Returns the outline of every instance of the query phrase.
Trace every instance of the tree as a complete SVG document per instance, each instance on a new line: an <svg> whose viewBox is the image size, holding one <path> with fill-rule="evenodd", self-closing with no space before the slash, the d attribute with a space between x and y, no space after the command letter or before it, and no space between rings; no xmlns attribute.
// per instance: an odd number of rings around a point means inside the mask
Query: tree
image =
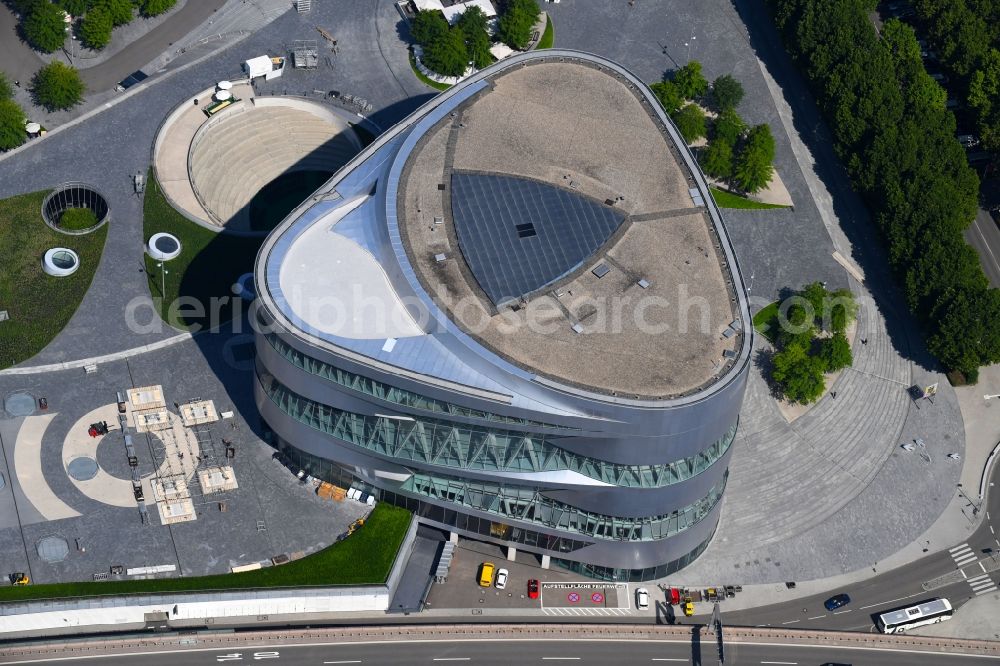
<svg viewBox="0 0 1000 666"><path fill-rule="evenodd" d="M662 81L651 84L650 88L666 112L671 115L679 110L684 100L676 86L671 81Z"/></svg>
<svg viewBox="0 0 1000 666"><path fill-rule="evenodd" d="M134 7L131 0L99 0L96 4L94 8L102 8L106 10L110 16L114 26L116 27L127 24L133 19L133 13Z"/></svg>
<svg viewBox="0 0 1000 666"><path fill-rule="evenodd" d="M419 11L410 24L410 31L411 35L416 42L425 48L432 43L444 37L449 32L449 26L447 21L444 16L439 10Z"/></svg>
<svg viewBox="0 0 1000 666"><path fill-rule="evenodd" d="M774 355L773 360L772 377L779 386L786 399L796 403L807 404L813 402L821 396L825 388L825 380L823 374L823 363L820 359L808 355L807 351L799 345L792 345Z"/></svg>
<svg viewBox="0 0 1000 666"><path fill-rule="evenodd" d="M976 374L979 366L1000 362L1000 329L996 326L1000 313L1000 291L993 289L987 291L981 290L962 290L948 296L935 312L936 316L933 326L933 331L928 340L928 348L948 369L957 370L968 376Z"/></svg>
<svg viewBox="0 0 1000 666"><path fill-rule="evenodd" d="M466 50L463 32L457 28L452 28L440 38L425 46L421 59L424 65L433 71L445 76L462 76L468 67L469 56Z"/></svg>
<svg viewBox="0 0 1000 666"><path fill-rule="evenodd" d="M10 99L1 99L0 104L0 150L6 151L17 147L24 143L27 137L25 130L25 114L19 105Z"/></svg>
<svg viewBox="0 0 1000 666"><path fill-rule="evenodd" d="M991 49L979 68L973 74L969 83L968 103L971 108L976 111L978 118L980 137L985 148L995 151L1000 149L1000 52L996 49Z"/></svg>
<svg viewBox="0 0 1000 666"><path fill-rule="evenodd" d="M773 177L773 168L772 164L775 152L775 144L768 125L764 124L756 126L750 130L746 140L737 157L734 173L734 180L739 188L746 192L755 193L766 187Z"/></svg>
<svg viewBox="0 0 1000 666"><path fill-rule="evenodd" d="M32 82L32 91L38 103L50 110L71 108L81 101L85 87L76 69L60 62L54 61L40 69L35 75Z"/></svg>
<svg viewBox="0 0 1000 666"><path fill-rule="evenodd" d="M44 1L35 4L24 20L22 27L25 38L34 47L47 53L53 53L63 46L65 39L65 27L63 10L50 2Z"/></svg>
<svg viewBox="0 0 1000 666"><path fill-rule="evenodd" d="M701 164L705 173L714 178L722 180L727 179L732 175L733 165L733 151L732 146L729 142L722 138L716 138L709 143L708 147L701 155Z"/></svg>
<svg viewBox="0 0 1000 666"><path fill-rule="evenodd" d="M805 350L809 349L816 332L813 315L807 311L802 304L792 301L785 310L783 316L780 308L778 320L779 328L776 334L777 347L784 349L795 346Z"/></svg>
<svg viewBox="0 0 1000 666"><path fill-rule="evenodd" d="M740 82L730 75L726 74L715 79L712 86L712 97L718 110L731 110L736 108L744 96L744 90Z"/></svg>
<svg viewBox="0 0 1000 666"><path fill-rule="evenodd" d="M176 4L176 0L142 0L141 10L140 10L143 16L150 17L164 13L172 8Z"/></svg>
<svg viewBox="0 0 1000 666"><path fill-rule="evenodd" d="M705 116L702 110L695 104L688 104L672 115L672 117L679 131L686 142L691 143L706 135L706 129Z"/></svg>
<svg viewBox="0 0 1000 666"><path fill-rule="evenodd" d="M85 46L91 49L98 50L103 48L110 42L113 26L113 20L108 10L103 6L98 6L88 12L81 23L80 30L80 36Z"/></svg>
<svg viewBox="0 0 1000 666"><path fill-rule="evenodd" d="M462 32L464 36L467 53L474 66L478 69L486 68L494 61L490 51L491 43L487 28L487 17L479 7L474 5L468 7L460 16L456 25Z"/></svg>
<svg viewBox="0 0 1000 666"><path fill-rule="evenodd" d="M532 30L541 13L536 0L508 0L506 7L499 19L498 38L513 49L522 50L526 49L531 39Z"/></svg>
<svg viewBox="0 0 1000 666"><path fill-rule="evenodd" d="M13 89L6 75L2 72L0 72L0 100L5 100L13 97Z"/></svg>
<svg viewBox="0 0 1000 666"><path fill-rule="evenodd" d="M853 357L851 348L846 336L842 333L838 333L830 337L819 340L817 357L821 360L826 372L835 372L844 368L851 366L853 362Z"/></svg>
<svg viewBox="0 0 1000 666"><path fill-rule="evenodd" d="M708 82L703 75L701 63L697 61L690 61L689 63L675 71L672 80L684 98L693 100L705 94L708 88Z"/></svg>
<svg viewBox="0 0 1000 666"><path fill-rule="evenodd" d="M75 17L83 16L86 12L93 4L92 0L58 0L57 4L67 13Z"/></svg>
<svg viewBox="0 0 1000 666"><path fill-rule="evenodd" d="M735 147L742 138L746 128L746 124L733 109L725 109L719 113L713 124L713 137L715 140L722 139L729 143L731 147Z"/></svg>

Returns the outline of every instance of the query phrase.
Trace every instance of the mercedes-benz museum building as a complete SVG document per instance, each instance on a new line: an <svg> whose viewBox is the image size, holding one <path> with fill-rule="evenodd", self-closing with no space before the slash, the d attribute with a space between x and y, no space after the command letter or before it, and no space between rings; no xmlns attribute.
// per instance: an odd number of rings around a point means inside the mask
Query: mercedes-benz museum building
<svg viewBox="0 0 1000 666"><path fill-rule="evenodd" d="M479 72L439 95L379 137L287 218L267 239L256 261L256 402L280 449L311 474L408 508L426 523L467 537L537 554L544 566L558 566L604 580L645 580L665 576L687 565L706 548L718 524L752 347L752 330L742 279L719 213L692 155L648 89L634 75L612 62L581 52L549 50L516 55Z"/></svg>

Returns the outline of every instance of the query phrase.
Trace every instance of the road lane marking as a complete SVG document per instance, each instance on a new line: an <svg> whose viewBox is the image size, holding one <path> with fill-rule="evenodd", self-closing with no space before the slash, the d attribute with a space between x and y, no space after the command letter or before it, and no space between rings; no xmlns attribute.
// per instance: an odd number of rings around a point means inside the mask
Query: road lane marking
<svg viewBox="0 0 1000 666"><path fill-rule="evenodd" d="M353 664L362 663L362 660L343 660L339 661L324 661L323 664Z"/></svg>
<svg viewBox="0 0 1000 666"><path fill-rule="evenodd" d="M843 614L847 613L852 612L852 609L848 609L850 610L838 611L834 612L833 615Z"/></svg>
<svg viewBox="0 0 1000 666"><path fill-rule="evenodd" d="M682 662L687 663L689 660L686 658L651 658L651 661L675 662Z"/></svg>
<svg viewBox="0 0 1000 666"><path fill-rule="evenodd" d="M762 661L759 663L763 664L784 665L795 665L799 662L776 661Z"/></svg>
<svg viewBox="0 0 1000 666"><path fill-rule="evenodd" d="M812 620L821 619L827 616L823 615L819 615L821 616L817 616L808 618L808 620Z"/></svg>
<svg viewBox="0 0 1000 666"><path fill-rule="evenodd" d="M542 660L579 660L582 658L578 657L542 657Z"/></svg>
<svg viewBox="0 0 1000 666"><path fill-rule="evenodd" d="M792 624L800 622L802 620L797 619L796 620L792 620L781 623L784 625Z"/></svg>
<svg viewBox="0 0 1000 666"><path fill-rule="evenodd" d="M450 657L446 658L433 658L433 661L470 661L471 658L467 657Z"/></svg>
<svg viewBox="0 0 1000 666"><path fill-rule="evenodd" d="M866 606L859 608L862 610L879 606L890 604L897 602L902 601L918 596L925 596L926 593L920 592L922 593L917 593L900 598L885 601Z"/></svg>
<svg viewBox="0 0 1000 666"><path fill-rule="evenodd" d="M982 561L980 563L979 561L979 565L985 574L987 571Z"/></svg>

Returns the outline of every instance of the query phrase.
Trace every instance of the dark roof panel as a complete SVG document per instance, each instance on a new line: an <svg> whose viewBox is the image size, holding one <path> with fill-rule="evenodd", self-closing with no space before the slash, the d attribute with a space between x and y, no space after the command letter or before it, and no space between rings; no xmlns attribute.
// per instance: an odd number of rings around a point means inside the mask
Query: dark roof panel
<svg viewBox="0 0 1000 666"><path fill-rule="evenodd" d="M568 190L536 181L517 177L455 171L451 178L451 202L457 236L462 253L477 282L494 304L517 298L540 289L572 271L597 251L615 232L624 220L624 212Z"/></svg>

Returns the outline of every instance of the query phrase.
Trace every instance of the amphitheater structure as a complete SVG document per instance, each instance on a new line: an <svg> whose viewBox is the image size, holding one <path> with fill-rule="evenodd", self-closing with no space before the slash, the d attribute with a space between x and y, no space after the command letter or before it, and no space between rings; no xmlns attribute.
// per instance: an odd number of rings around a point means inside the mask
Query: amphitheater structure
<svg viewBox="0 0 1000 666"><path fill-rule="evenodd" d="M245 233L263 233L267 229L254 230L250 217L251 201L266 186L285 174L297 172L334 172L361 150L361 142L342 111L316 100L285 96L256 96L250 86L241 82L232 87L232 95L239 100L210 118L203 111L213 100L214 88L206 90L177 107L165 120L158 133L153 149L153 163L157 181L170 202L188 218L209 228Z"/></svg>

